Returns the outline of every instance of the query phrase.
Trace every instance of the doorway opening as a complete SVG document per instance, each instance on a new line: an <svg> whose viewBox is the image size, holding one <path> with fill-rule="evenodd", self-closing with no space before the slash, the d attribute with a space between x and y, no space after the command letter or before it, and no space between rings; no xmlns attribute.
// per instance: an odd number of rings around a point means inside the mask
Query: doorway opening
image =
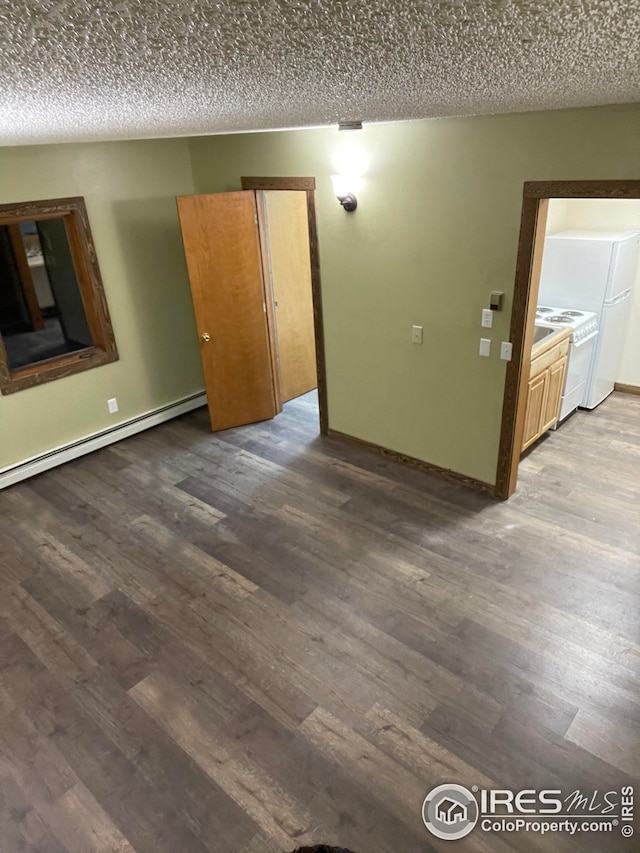
<svg viewBox="0 0 640 853"><path fill-rule="evenodd" d="M280 405L307 393L313 400L312 390L317 389L320 432L326 434L328 430L323 327L314 178L285 178L241 177L242 190L256 192L259 222L262 226L262 251L265 277L269 280L267 312L271 314L271 325L277 363L274 368Z"/></svg>
<svg viewBox="0 0 640 853"><path fill-rule="evenodd" d="M603 314L610 307L618 306L626 294L613 292L622 280L637 273L637 246L633 228L607 228L608 236L592 226L598 221L581 209L583 227L554 234L548 234L549 217L558 215L557 205L575 200L640 200L640 181L527 182L524 186L521 223L510 335L513 346L513 357L507 369L495 496L505 500L515 492L520 458L524 448L535 443L542 433L571 413L575 396L579 408L593 407L607 395L604 379L612 383L611 369L597 371L606 361L603 350L615 335L614 313L618 316L621 310ZM599 283L594 284L594 294L588 298L581 291L578 305L569 286L566 295L556 283L555 290L548 282L569 281L574 277L566 275L565 259L573 257L574 244L578 245L579 257L584 258L585 268L596 282L602 281L602 293L597 294ZM572 360L575 368L584 363L584 386L573 388L574 376L570 377ZM542 292L545 297L558 303L546 305L539 300L546 242L553 247L547 255ZM619 390L640 394L640 386L619 382ZM596 257L602 265L602 276L596 277L594 265ZM585 254L585 247L591 247L594 255ZM589 347L592 351L587 359L582 357ZM553 308L550 315L539 309ZM630 273L629 264L635 265Z"/></svg>
<svg viewBox="0 0 640 853"><path fill-rule="evenodd" d="M307 395L306 402L317 399L320 433L328 433L326 378L314 178L282 178L242 177L242 192L178 197L177 202L200 345L211 424L214 431L274 418L288 401Z"/></svg>

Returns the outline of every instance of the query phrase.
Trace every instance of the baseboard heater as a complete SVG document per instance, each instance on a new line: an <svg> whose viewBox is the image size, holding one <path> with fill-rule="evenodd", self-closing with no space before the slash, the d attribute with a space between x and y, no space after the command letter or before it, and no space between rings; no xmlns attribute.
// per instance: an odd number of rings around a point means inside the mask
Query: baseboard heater
<svg viewBox="0 0 640 853"><path fill-rule="evenodd" d="M93 434L77 441L62 446L35 457L0 470L0 490L35 475L138 433L205 405L207 401L203 391L139 416L113 427Z"/></svg>

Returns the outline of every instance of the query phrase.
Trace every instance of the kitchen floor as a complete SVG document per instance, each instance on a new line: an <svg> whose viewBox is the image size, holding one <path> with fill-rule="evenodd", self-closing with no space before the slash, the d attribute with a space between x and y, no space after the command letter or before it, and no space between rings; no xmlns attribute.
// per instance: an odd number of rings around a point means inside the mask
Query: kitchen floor
<svg viewBox="0 0 640 853"><path fill-rule="evenodd" d="M422 823L421 805L430 788L445 781L484 788L610 791L630 782L640 771L640 525L640 398L616 393L592 413L579 413L532 448L522 463L518 493L506 504L407 468L357 445L319 437L314 395L294 401L273 421L211 435L202 409L0 492L0 851L83 851L282 853L299 845L325 842L365 853L425 853L450 847L430 836ZM638 851L618 833L566 835L498 834L477 829L450 848L467 853Z"/></svg>

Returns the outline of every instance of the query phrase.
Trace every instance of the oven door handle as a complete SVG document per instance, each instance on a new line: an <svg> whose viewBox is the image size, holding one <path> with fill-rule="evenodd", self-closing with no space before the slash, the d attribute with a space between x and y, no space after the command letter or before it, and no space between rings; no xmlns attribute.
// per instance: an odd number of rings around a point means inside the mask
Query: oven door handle
<svg viewBox="0 0 640 853"><path fill-rule="evenodd" d="M588 335L576 342L573 342L573 346L577 348L582 346L586 344L598 336L599 330L596 329Z"/></svg>

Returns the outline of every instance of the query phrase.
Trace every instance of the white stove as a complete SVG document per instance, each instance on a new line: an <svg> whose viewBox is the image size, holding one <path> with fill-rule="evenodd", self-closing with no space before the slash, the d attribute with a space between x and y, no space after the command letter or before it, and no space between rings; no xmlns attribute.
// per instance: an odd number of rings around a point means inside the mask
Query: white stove
<svg viewBox="0 0 640 853"><path fill-rule="evenodd" d="M591 334L598 331L597 313L574 310L569 310L544 306L537 306L535 324L558 328L572 328L571 341L579 341Z"/></svg>
<svg viewBox="0 0 640 853"><path fill-rule="evenodd" d="M537 306L535 324L557 329L570 327L571 333L566 378L563 393L558 424L577 408L586 406L588 391L588 381L595 352L596 340L598 336L598 315L594 312L563 309L550 306Z"/></svg>

